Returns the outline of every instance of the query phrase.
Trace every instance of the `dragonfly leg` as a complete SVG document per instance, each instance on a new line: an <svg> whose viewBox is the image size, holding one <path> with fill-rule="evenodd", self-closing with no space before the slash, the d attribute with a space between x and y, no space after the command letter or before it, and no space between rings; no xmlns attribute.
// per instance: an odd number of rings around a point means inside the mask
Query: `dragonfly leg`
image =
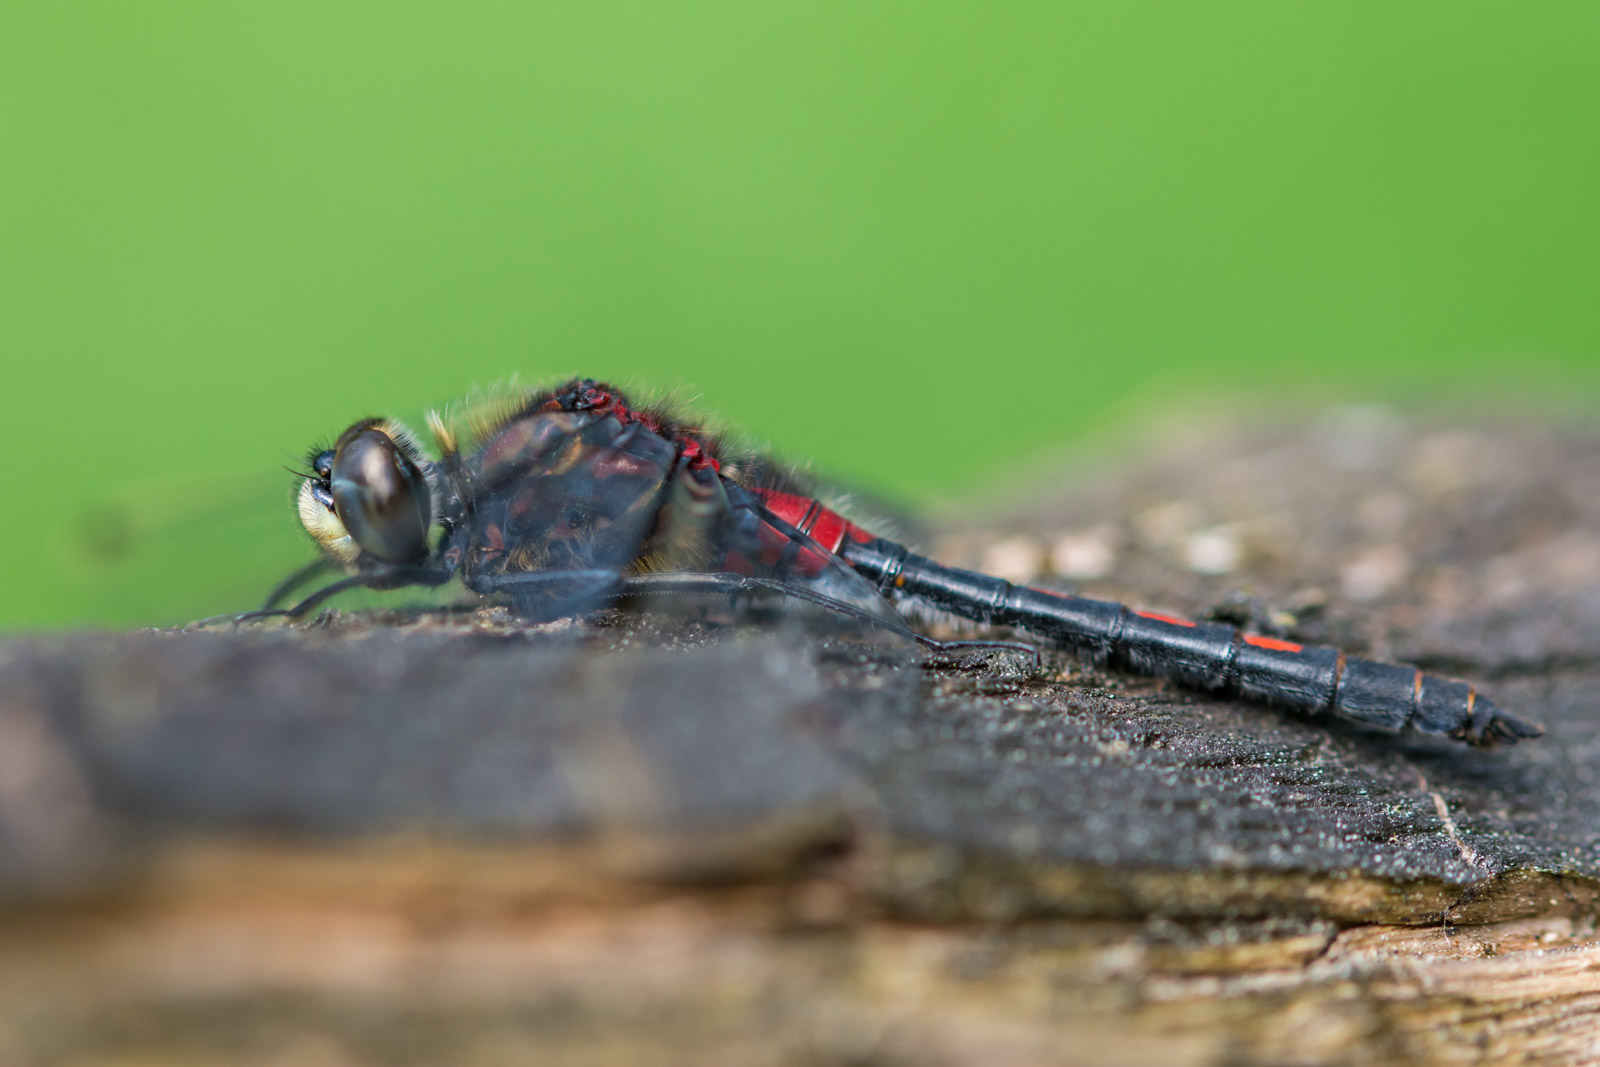
<svg viewBox="0 0 1600 1067"><path fill-rule="evenodd" d="M469 589L484 596L503 595L510 598L515 613L530 620L543 622L580 615L608 605L621 593L626 577L614 568L587 568L473 575L463 580Z"/></svg>
<svg viewBox="0 0 1600 1067"><path fill-rule="evenodd" d="M264 601L260 610L271 610L292 592L333 567L333 562L324 555L297 569L288 575L273 588Z"/></svg>
<svg viewBox="0 0 1600 1067"><path fill-rule="evenodd" d="M638 575L628 579L624 589L625 595L654 595L692 593L711 593L737 595L743 593L768 592L800 599L871 624L884 626L914 640L933 651L954 651L962 649L988 649L1026 652L1037 667L1043 662L1036 646L1021 642L981 640L940 641L918 633L898 618L884 616L797 584L769 578L718 572L689 572Z"/></svg>
<svg viewBox="0 0 1600 1067"><path fill-rule="evenodd" d="M443 568L408 566L390 566L354 575L329 584L287 609L265 609L230 617L235 624L270 617L300 618L314 608L341 593L356 588L375 588L384 589L411 586L435 587L449 581L453 576L453 572Z"/></svg>
<svg viewBox="0 0 1600 1067"><path fill-rule="evenodd" d="M1040 670L1043 665L1042 653L1038 646L1027 642L995 640L961 639L945 641L929 638L917 633L916 638L924 647L937 652L951 652L972 649L980 650L1020 652L1029 656L1034 670Z"/></svg>
<svg viewBox="0 0 1600 1067"><path fill-rule="evenodd" d="M519 613L549 619L581 614L624 596L653 596L699 594L731 595L766 592L792 596L862 620L890 627L921 640L908 626L891 616L880 615L805 587L763 577L718 572L663 572L629 576L610 568L597 568L480 575L466 579L467 587L483 595L505 594L513 599Z"/></svg>
<svg viewBox="0 0 1600 1067"><path fill-rule="evenodd" d="M771 578L722 572L665 572L631 576L624 582L623 595L637 596L687 594L712 594L733 595L765 592L788 596L809 602L847 616L890 628L905 635L920 638L910 627L894 617L879 614L800 585Z"/></svg>

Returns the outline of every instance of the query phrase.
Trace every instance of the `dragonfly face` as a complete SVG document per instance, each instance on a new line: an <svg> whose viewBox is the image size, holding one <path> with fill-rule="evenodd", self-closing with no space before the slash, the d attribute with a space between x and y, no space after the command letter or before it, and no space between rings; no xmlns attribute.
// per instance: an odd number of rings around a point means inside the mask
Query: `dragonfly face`
<svg viewBox="0 0 1600 1067"><path fill-rule="evenodd" d="M338 563L356 565L364 553L373 560L395 564L415 564L428 556L428 540L434 514L435 481L429 477L431 466L422 456L411 433L390 420L365 419L344 430L332 448L314 452L308 459L312 474L302 485L296 501L300 520L316 542Z"/></svg>

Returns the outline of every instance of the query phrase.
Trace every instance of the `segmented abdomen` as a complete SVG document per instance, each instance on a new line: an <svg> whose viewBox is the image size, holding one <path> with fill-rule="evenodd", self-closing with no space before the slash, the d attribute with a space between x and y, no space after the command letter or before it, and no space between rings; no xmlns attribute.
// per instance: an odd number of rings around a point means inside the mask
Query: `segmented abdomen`
<svg viewBox="0 0 1600 1067"><path fill-rule="evenodd" d="M1428 674L1418 668L1351 657L1336 648L1304 645L1243 632L1223 623L1199 623L1103 601L1014 587L992 619L1045 633L1081 653L1114 667L1141 674L1162 675L1205 690L1238 692L1242 696L1314 712L1325 711L1378 728L1446 734L1476 743L1536 736L1538 731L1500 711L1466 682Z"/></svg>
<svg viewBox="0 0 1600 1067"><path fill-rule="evenodd" d="M1542 729L1498 709L1467 683L1428 674L1415 668L1350 657L1335 648L1305 645L1246 633L1223 623L1199 623L1115 603L1016 586L1004 580L939 564L884 539L863 540L841 539L836 551L859 572L875 581L884 593L915 597L943 610L980 621L1020 627L1058 642L1079 655L1133 673L1164 676L1205 690L1225 692L1314 712L1327 712L1378 728L1444 734L1478 745L1538 736Z"/></svg>

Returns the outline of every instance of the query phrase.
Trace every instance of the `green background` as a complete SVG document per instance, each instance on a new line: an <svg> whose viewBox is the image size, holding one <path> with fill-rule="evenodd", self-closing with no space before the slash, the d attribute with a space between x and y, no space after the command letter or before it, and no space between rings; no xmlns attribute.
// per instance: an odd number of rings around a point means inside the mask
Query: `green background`
<svg viewBox="0 0 1600 1067"><path fill-rule="evenodd" d="M913 503L961 492L1159 405L1201 408L1226 393L1480 405L1510 397L1581 408L1600 391L1600 4L1454 2L989 4L859 3L440 4L269 2L13 4L0 19L0 350L5 366L2 628L78 622L159 622L250 605L277 573L310 553L290 512L284 463L367 412L407 416L514 372L534 381L575 371L673 387L823 471Z"/></svg>

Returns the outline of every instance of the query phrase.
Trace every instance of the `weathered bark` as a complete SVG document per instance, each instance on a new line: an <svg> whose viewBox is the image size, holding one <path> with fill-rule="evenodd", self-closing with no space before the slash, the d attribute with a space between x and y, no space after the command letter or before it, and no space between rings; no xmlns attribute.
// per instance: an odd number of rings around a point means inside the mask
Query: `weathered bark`
<svg viewBox="0 0 1600 1067"><path fill-rule="evenodd" d="M1029 570L1053 548L1063 568L1086 543L1117 561L1087 592L1195 615L1245 589L1257 614L1306 638L1469 676L1503 706L1544 722L1548 736L1511 749L1477 752L1440 739L1386 737L1048 660L1038 672L1005 655L919 667L896 648L783 633L718 641L714 625L643 618L525 630L498 613L357 615L268 631L67 636L10 641L0 660L0 1063L857 1063L1314 1064L1591 1062L1600 1047L1600 819L1600 441L1574 432L1429 432L1369 419L1260 440L1215 438L929 545L951 562Z"/></svg>

